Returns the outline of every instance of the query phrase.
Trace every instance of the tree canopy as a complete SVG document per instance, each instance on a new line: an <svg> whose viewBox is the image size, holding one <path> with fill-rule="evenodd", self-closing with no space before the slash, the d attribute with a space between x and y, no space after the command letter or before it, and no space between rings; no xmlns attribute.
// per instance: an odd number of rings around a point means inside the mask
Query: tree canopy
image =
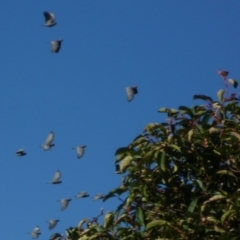
<svg viewBox="0 0 240 240"><path fill-rule="evenodd" d="M77 227L67 229L68 240L80 240L143 239L148 240L159 239L227 239L232 240L240 238L240 220L239 216L240 206L240 188L239 184L240 170L240 112L239 99L237 93L229 93L230 86L237 88L238 82L233 79L227 79L228 71L219 71L218 73L222 78L226 88L217 92L217 101L206 95L194 95L193 99L202 101L202 105L196 105L192 107L180 106L176 109L164 108L159 109L159 112L167 115L167 121L160 123L150 123L144 128L143 133L138 136L127 146L119 148L115 153L116 157L117 173L123 176L121 185L108 193L102 200L105 201L114 197L119 199L119 206L114 210L105 214L101 211L95 219L82 219ZM98 220L103 215L103 222ZM51 239L56 239L53 235Z"/></svg>

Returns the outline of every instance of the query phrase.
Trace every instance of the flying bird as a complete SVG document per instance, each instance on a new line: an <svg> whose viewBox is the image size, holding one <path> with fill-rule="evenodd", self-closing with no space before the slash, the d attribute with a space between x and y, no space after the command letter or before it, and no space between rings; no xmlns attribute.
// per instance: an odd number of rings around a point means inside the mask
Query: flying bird
<svg viewBox="0 0 240 240"><path fill-rule="evenodd" d="M61 181L60 180L61 176L61 172L59 171L60 170L56 171L53 178L51 182L48 183L52 184L59 184L63 182Z"/></svg>
<svg viewBox="0 0 240 240"><path fill-rule="evenodd" d="M59 40L52 41L50 42L51 44L51 52L56 53L58 53L60 50L62 41L64 40L61 39Z"/></svg>
<svg viewBox="0 0 240 240"><path fill-rule="evenodd" d="M54 135L53 131L51 131L46 139L45 144L40 145L40 147L41 147L45 150L50 150L51 148L52 147L56 145L52 143L54 139Z"/></svg>
<svg viewBox="0 0 240 240"><path fill-rule="evenodd" d="M45 221L49 223L49 228L48 226L49 230L52 230L57 224L60 220L56 219L55 219L51 219L53 220Z"/></svg>
<svg viewBox="0 0 240 240"><path fill-rule="evenodd" d="M103 194L96 194L94 198L94 201L101 199L102 199L106 196Z"/></svg>
<svg viewBox="0 0 240 240"><path fill-rule="evenodd" d="M56 200L59 202L61 202L61 209L62 211L66 209L68 205L71 200L70 198L68 199Z"/></svg>
<svg viewBox="0 0 240 240"><path fill-rule="evenodd" d="M89 194L85 191L78 193L75 197L79 199L80 198L84 198L89 197Z"/></svg>
<svg viewBox="0 0 240 240"><path fill-rule="evenodd" d="M46 12L43 13L45 18L45 22L44 26L49 27L55 26L57 23L55 21L55 17L54 13L44 11Z"/></svg>
<svg viewBox="0 0 240 240"><path fill-rule="evenodd" d="M75 149L77 153L77 158L81 158L84 154L84 149L88 146L85 145L83 146L78 146L74 148L71 149Z"/></svg>
<svg viewBox="0 0 240 240"><path fill-rule="evenodd" d="M127 99L129 102L133 100L134 96L134 95L138 93L137 86L133 86L131 87L125 87L125 88L127 95Z"/></svg>
<svg viewBox="0 0 240 240"><path fill-rule="evenodd" d="M40 230L39 226L37 226L31 231L33 232L29 232L27 233L31 235L33 239L37 239L41 233Z"/></svg>
<svg viewBox="0 0 240 240"><path fill-rule="evenodd" d="M27 154L24 149L19 149L16 153L17 156L23 156Z"/></svg>

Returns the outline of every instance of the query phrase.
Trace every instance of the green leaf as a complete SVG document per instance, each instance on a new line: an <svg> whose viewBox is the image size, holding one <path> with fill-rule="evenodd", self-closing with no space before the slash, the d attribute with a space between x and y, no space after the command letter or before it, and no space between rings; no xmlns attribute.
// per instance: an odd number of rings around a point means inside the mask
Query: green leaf
<svg viewBox="0 0 240 240"><path fill-rule="evenodd" d="M104 202L109 199L113 197L115 197L114 193L111 192L109 193L108 194L104 196L103 201Z"/></svg>
<svg viewBox="0 0 240 240"><path fill-rule="evenodd" d="M219 129L214 127L210 127L212 128L209 128L209 133L211 134L217 132L219 132Z"/></svg>
<svg viewBox="0 0 240 240"><path fill-rule="evenodd" d="M90 238L89 236L88 240L100 239L99 238L101 235L101 233L97 233L93 234Z"/></svg>
<svg viewBox="0 0 240 240"><path fill-rule="evenodd" d="M145 134L141 134L139 135L136 137L135 137L133 141L134 141L140 138L145 136Z"/></svg>
<svg viewBox="0 0 240 240"><path fill-rule="evenodd" d="M118 154L116 160L115 158L115 163L119 162L120 161L128 155L127 153L121 153L123 154Z"/></svg>
<svg viewBox="0 0 240 240"><path fill-rule="evenodd" d="M237 88L238 84L238 81L234 79L228 79L228 82L234 86L234 88Z"/></svg>
<svg viewBox="0 0 240 240"><path fill-rule="evenodd" d="M237 178L234 173L228 170L219 170L221 171L217 171L216 174L225 175L231 176L237 179Z"/></svg>
<svg viewBox="0 0 240 240"><path fill-rule="evenodd" d="M143 212L142 208L138 207L136 211L136 216L138 219L141 225L145 226L145 225L144 210Z"/></svg>
<svg viewBox="0 0 240 240"><path fill-rule="evenodd" d="M103 226L96 224L94 227L95 230L100 233L106 232L106 231L103 227Z"/></svg>
<svg viewBox="0 0 240 240"><path fill-rule="evenodd" d="M181 152L181 151L180 147L174 144L170 144L172 145L169 145L169 147L174 148L172 149L179 151L177 152Z"/></svg>
<svg viewBox="0 0 240 240"><path fill-rule="evenodd" d="M177 166L176 162L171 163L173 164L173 169L172 173L174 173L178 171L178 164Z"/></svg>
<svg viewBox="0 0 240 240"><path fill-rule="evenodd" d="M219 220L212 216L209 216L206 218L208 222L211 222L217 224L219 223Z"/></svg>
<svg viewBox="0 0 240 240"><path fill-rule="evenodd" d="M140 144L148 141L144 135L143 137L141 137L137 139L129 145L131 145L131 148L136 146Z"/></svg>
<svg viewBox="0 0 240 240"><path fill-rule="evenodd" d="M178 109L184 114L187 114L191 117L193 117L193 114L190 108L184 106L180 106Z"/></svg>
<svg viewBox="0 0 240 240"><path fill-rule="evenodd" d="M128 215L125 213L123 214L119 217L117 219L114 223L114 225L118 224L123 221L126 221L126 219L125 219Z"/></svg>
<svg viewBox="0 0 240 240"><path fill-rule="evenodd" d="M236 210L230 210L226 211L223 215L222 214L221 221L223 225L224 223L225 222L227 218L231 218L231 215L235 215L236 214Z"/></svg>
<svg viewBox="0 0 240 240"><path fill-rule="evenodd" d="M207 96L202 94L203 95L194 95L193 98L194 100L199 99L212 102L213 101L211 97Z"/></svg>
<svg viewBox="0 0 240 240"><path fill-rule="evenodd" d="M108 228L113 224L114 216L113 212L107 212L104 219L104 228Z"/></svg>
<svg viewBox="0 0 240 240"><path fill-rule="evenodd" d="M198 198L194 198L196 199L193 199L188 208L189 213L190 212L194 212L196 206L198 201Z"/></svg>
<svg viewBox="0 0 240 240"><path fill-rule="evenodd" d="M88 218L84 218L86 219L83 219L78 223L77 228L80 229L81 229L82 225L86 222L90 220Z"/></svg>
<svg viewBox="0 0 240 240"><path fill-rule="evenodd" d="M216 109L221 109L221 104L218 102L214 102L213 104L212 102L212 107Z"/></svg>
<svg viewBox="0 0 240 240"><path fill-rule="evenodd" d="M216 195L212 197L208 200L203 203L204 205L210 202L217 201L219 200L226 199L226 196L222 195Z"/></svg>
<svg viewBox="0 0 240 240"><path fill-rule="evenodd" d="M158 155L158 165L160 168L161 169L165 172L166 171L165 162L166 153L164 152L160 152L162 153Z"/></svg>
<svg viewBox="0 0 240 240"><path fill-rule="evenodd" d="M206 191L206 189L204 185L200 179L196 179L196 181L201 189L204 191Z"/></svg>
<svg viewBox="0 0 240 240"><path fill-rule="evenodd" d="M160 125L157 123L149 123L144 129L144 131L148 131L149 132L153 130ZM145 137L145 135L140 136L143 137Z"/></svg>
<svg viewBox="0 0 240 240"><path fill-rule="evenodd" d="M225 230L224 229L219 227L216 225L214 227L215 231L221 233L225 233Z"/></svg>
<svg viewBox="0 0 240 240"><path fill-rule="evenodd" d="M170 109L169 112L171 114L177 114L179 111L176 109Z"/></svg>
<svg viewBox="0 0 240 240"><path fill-rule="evenodd" d="M115 156L121 154L128 152L130 150L126 147L124 147L117 149L117 151L115 152Z"/></svg>
<svg viewBox="0 0 240 240"><path fill-rule="evenodd" d="M162 108L161 108L157 111L163 113L167 113L169 109L164 107Z"/></svg>
<svg viewBox="0 0 240 240"><path fill-rule="evenodd" d="M130 165L132 160L133 160L133 157L129 155L127 156L123 159L121 161L119 165L121 173L122 172L124 172L129 165Z"/></svg>
<svg viewBox="0 0 240 240"><path fill-rule="evenodd" d="M168 226L172 225L168 222L164 220L154 220L150 222L149 222L146 227L146 231L148 231L153 228L157 228L163 226Z"/></svg>
<svg viewBox="0 0 240 240"><path fill-rule="evenodd" d="M50 238L50 240L55 240L60 237L62 236L62 235L58 233L56 233L52 234L52 236Z"/></svg>
<svg viewBox="0 0 240 240"><path fill-rule="evenodd" d="M207 112L202 116L202 120L201 120L203 124L207 124L212 117L212 113L208 111L209 112Z"/></svg>
<svg viewBox="0 0 240 240"><path fill-rule="evenodd" d="M238 133L234 132L230 132L231 134L240 140L240 135Z"/></svg>
<svg viewBox="0 0 240 240"><path fill-rule="evenodd" d="M193 134L194 134L194 130L192 129L188 131L188 141L191 142Z"/></svg>
<svg viewBox="0 0 240 240"><path fill-rule="evenodd" d="M127 188L125 187L118 187L120 188L116 188L112 190L106 195L105 196L103 199L103 203L104 202L108 199L113 197L117 197L114 195L116 194L120 195L126 191L127 191Z"/></svg>
<svg viewBox="0 0 240 240"><path fill-rule="evenodd" d="M221 103L223 102L223 98L225 91L226 90L221 90L223 89L219 90L217 94L218 98Z"/></svg>

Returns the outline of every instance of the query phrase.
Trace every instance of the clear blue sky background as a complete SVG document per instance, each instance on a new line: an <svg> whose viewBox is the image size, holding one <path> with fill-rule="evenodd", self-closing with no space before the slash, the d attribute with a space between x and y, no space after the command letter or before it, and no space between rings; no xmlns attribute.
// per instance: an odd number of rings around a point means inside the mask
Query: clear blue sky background
<svg viewBox="0 0 240 240"><path fill-rule="evenodd" d="M77 225L80 219L87 217L91 218L97 215L103 206L105 211L114 210L119 202L115 200L93 202L92 197L97 193L106 193L120 184L122 176L114 174L114 154L117 148L128 145L143 129L150 122L165 121L166 117L156 111L161 107L175 108L181 105L191 106L197 103L192 100L193 94L206 94L215 98L217 90L224 87L221 78L215 73L219 69L226 69L230 71L230 78L240 79L239 65L240 61L240 0L213 0L209 1L177 0L164 1L160 0L125 0L65 1L53 0L49 1L14 0L0 2L1 28L0 62L1 68L0 103L1 117L0 134L1 155L0 166L0 231L1 239L31 239L26 233L38 224L43 232L39 239L48 239L53 232L64 233L66 228ZM55 147L50 151L44 151L39 147L51 129L55 134ZM53 11L56 15L57 26L50 28L41 26L44 22L43 11ZM137 85L139 92L131 103L127 102L124 87ZM58 54L51 53L49 41L63 38L62 48ZM62 173L62 185L46 185L58 168ZM83 144L87 145L84 157L78 161L75 152L70 148ZM62 212L59 204L56 200L69 197L73 199L68 208ZM61 221L54 230L50 231L45 220L57 218ZM73 197L82 190L88 191L91 198L77 200ZM26 149L27 155L21 158L14 155L15 151L20 148Z"/></svg>

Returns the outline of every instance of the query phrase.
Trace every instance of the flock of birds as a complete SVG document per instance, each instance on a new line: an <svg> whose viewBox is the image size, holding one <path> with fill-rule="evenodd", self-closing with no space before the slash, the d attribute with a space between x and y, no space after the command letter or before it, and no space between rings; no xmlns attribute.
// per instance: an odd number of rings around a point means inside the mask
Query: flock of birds
<svg viewBox="0 0 240 240"><path fill-rule="evenodd" d="M44 149L46 151L50 150L55 144L53 143L54 139L54 133L52 130L48 135L44 143L39 146ZM51 181L46 183L49 184L58 184L62 183L61 178L61 171L57 170L54 175ZM72 148L72 149L76 150L77 156L78 159L84 156L84 149L88 146L84 145L83 146L79 146ZM61 203L61 207L59 208L63 211L68 207L69 203L72 199L70 198L64 198L66 199L56 200ZM40 228L41 227L37 226L30 232L28 232L32 237L34 239L38 238L41 233ZM49 225L49 230L55 229L54 228L60 220L58 219L53 219L46 221ZM85 191L81 191L83 192L80 192L75 196L77 199L89 197L90 195ZM21 157L26 155L27 154L24 149L19 149L16 153L17 156ZM96 194L94 198L95 201L104 198L105 194Z"/></svg>
<svg viewBox="0 0 240 240"><path fill-rule="evenodd" d="M42 26L48 27L52 27L56 25L57 24L55 20L55 14L51 12L44 12L43 14L45 18L45 24ZM45 143L40 145L40 147L44 149L46 151L51 149L51 148L56 145L53 143L54 139L54 133L52 130L48 135L45 141ZM137 86L132 86L130 87L125 87L126 92L127 96L127 99L129 102L133 100L134 96L134 95L138 93ZM62 39L58 39L60 40L51 41L51 52L55 53L59 52L61 47ZM58 169L54 175L52 181L48 182L48 184L58 184L62 183L61 178L61 173ZM77 156L78 159L82 157L83 157L85 149L87 146L85 145L81 145L83 146L77 146L72 149L76 150ZM32 236L33 239L37 239L41 234L40 227L36 225L31 232L27 232ZM70 198L64 198L66 199L56 200L61 203L61 209L62 211L66 209L68 207L69 203L72 199ZM49 225L49 230L55 229L54 228L60 220L58 219L53 219L46 221ZM85 191L79 193L75 196L77 199L89 197L89 194ZM16 155L20 157L24 156L27 154L24 149L18 149L20 150L16 151ZM96 194L94 198L94 200L96 200L103 199L105 195L103 194ZM119 171L119 167L117 164L116 169L116 173L120 172Z"/></svg>

